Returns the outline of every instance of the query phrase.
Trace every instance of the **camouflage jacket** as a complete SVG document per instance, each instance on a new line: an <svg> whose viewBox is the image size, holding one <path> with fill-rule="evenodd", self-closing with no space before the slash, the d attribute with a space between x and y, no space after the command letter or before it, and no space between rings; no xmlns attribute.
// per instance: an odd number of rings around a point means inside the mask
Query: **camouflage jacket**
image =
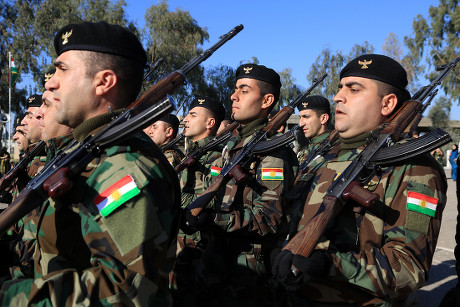
<svg viewBox="0 0 460 307"><path fill-rule="evenodd" d="M162 150L164 154L169 162L173 167L177 166L182 160L184 158L184 154L182 152L177 146L178 145L174 145L173 147L165 151Z"/></svg>
<svg viewBox="0 0 460 307"><path fill-rule="evenodd" d="M203 155L193 165L186 168L180 173L181 199L181 205L183 209L191 203L212 184L213 178L219 175L222 165L222 155L223 145L219 145L213 150L207 152ZM178 253L184 244L195 244L187 239L195 241L195 242L200 240L200 233L198 232L191 235L185 235L180 229L179 234L179 242L181 245L178 251ZM214 136L209 136L205 138L191 144L190 144L188 152L192 152L199 147L202 147L208 143ZM213 202L207 206L212 208Z"/></svg>
<svg viewBox="0 0 460 307"><path fill-rule="evenodd" d="M390 215L396 218L396 222L387 223L388 216L377 216L364 209L352 200L346 202L343 208L324 234L317 246L318 249L328 249L332 254L334 264L328 276L311 282L294 294L295 298L335 304L347 302L359 305L372 305L387 306L404 299L407 294L423 286L427 279L440 228L441 217L446 201L447 184L445 175L438 163L427 154L383 168L367 183L366 188L379 195L382 203L392 209ZM296 229L300 230L315 215L330 184L363 149L364 145L370 134L365 134L352 139L342 140L327 153L323 159L319 159L314 163L325 163L313 174L311 187L307 194L302 218ZM420 210L409 204L420 202L422 208L428 201L434 203L432 212Z"/></svg>
<svg viewBox="0 0 460 307"><path fill-rule="evenodd" d="M48 141L48 145L45 149L46 153L46 163L44 164L48 164L51 160L52 159L69 145L74 139L73 134L69 134L64 136L53 138Z"/></svg>
<svg viewBox="0 0 460 307"><path fill-rule="evenodd" d="M11 272L13 279L24 278L26 277L33 278L33 255L35 248L37 227L34 221L40 217L40 208L36 208L29 213L14 226L20 238L14 246L17 257L17 261L11 269ZM55 138L48 140L48 145L45 149L46 153L46 160L45 165L47 165L53 157L70 144L73 139L72 134Z"/></svg>
<svg viewBox="0 0 460 307"><path fill-rule="evenodd" d="M177 214L179 207L179 186L176 174L159 150L142 132L117 145L107 148L101 156L92 160L81 175L74 177L72 188L63 198L46 200L41 207L39 218L31 218L36 227L36 246L34 256L34 279L21 279L4 283L1 290L1 305L21 305L34 304L70 306L75 305L171 305L167 276L174 260L177 230ZM111 121L112 114L105 114L91 119L83 123L74 130L73 134L79 142L93 130Z"/></svg>
<svg viewBox="0 0 460 307"><path fill-rule="evenodd" d="M30 179L36 176L43 168L45 164L46 160L46 155L45 151L43 151L40 153L34 158L32 160L29 164L27 169L27 173ZM34 146L38 143L35 143L30 146Z"/></svg>
<svg viewBox="0 0 460 307"><path fill-rule="evenodd" d="M319 147L323 140L324 140L330 135L330 131L325 131L325 132L314 137L310 140L309 144L302 149L298 152L297 156L299 163L299 165L303 163L307 157L309 153Z"/></svg>
<svg viewBox="0 0 460 307"><path fill-rule="evenodd" d="M295 154L290 147L285 146L264 156L257 156L250 162L246 171L249 177L238 184L233 178L217 197L215 202L216 214L214 222L217 229L214 233L215 236L228 237L228 245L222 248L243 258L248 257L247 265L249 269L264 274L266 269L262 258L286 235L288 218L291 206L281 195L291 188L296 175L298 164ZM267 119L260 119L238 129L238 135L230 140L224 150L223 160L226 162L240 150L242 146L251 140L255 131L263 128L267 124Z"/></svg>
<svg viewBox="0 0 460 307"><path fill-rule="evenodd" d="M204 190L210 186L213 178L219 175L222 164L222 152L224 145L220 144L213 150L207 152L197 161L191 166L184 169L180 175L180 182L182 193L182 198L181 203L183 209L187 206L201 194ZM194 150L207 144L214 136L210 136L193 143L189 146L188 153L194 151Z"/></svg>

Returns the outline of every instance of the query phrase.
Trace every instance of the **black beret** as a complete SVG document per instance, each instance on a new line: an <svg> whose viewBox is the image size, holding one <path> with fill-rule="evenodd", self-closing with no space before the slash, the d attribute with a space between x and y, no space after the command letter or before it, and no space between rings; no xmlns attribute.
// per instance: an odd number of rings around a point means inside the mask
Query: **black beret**
<svg viewBox="0 0 460 307"><path fill-rule="evenodd" d="M406 70L396 61L384 55L372 54L365 54L367 55L362 55L349 62L342 70L340 74L340 79L350 76L360 77L377 80L391 85L404 91L408 83Z"/></svg>
<svg viewBox="0 0 460 307"><path fill-rule="evenodd" d="M179 126L180 122L178 118L174 115L172 114L168 114L163 116L158 120L165 122L169 124L175 129L177 129Z"/></svg>
<svg viewBox="0 0 460 307"><path fill-rule="evenodd" d="M252 64L245 64L240 66L239 66L236 72L236 80L243 78L248 78L255 79L266 82L274 86L279 90L281 87L281 83L279 74L272 69L266 67L262 65Z"/></svg>
<svg viewBox="0 0 460 307"><path fill-rule="evenodd" d="M43 87L45 87L45 83L54 75L55 71L55 69L50 69L52 70L49 70L44 74L42 82Z"/></svg>
<svg viewBox="0 0 460 307"><path fill-rule="evenodd" d="M190 106L190 110L194 108L195 107L202 107L207 109L211 111L213 114L216 120L220 123L224 119L226 111L222 104L218 101L216 99L208 97L196 97L192 102Z"/></svg>
<svg viewBox="0 0 460 307"><path fill-rule="evenodd" d="M131 59L136 61L145 66L147 60L146 53L137 37L129 30L121 26L110 24L102 21L97 23L85 22L78 24L70 24L62 28L57 34L54 39L54 47L58 55L66 51L73 50L82 50L91 51L116 55Z"/></svg>
<svg viewBox="0 0 460 307"><path fill-rule="evenodd" d="M21 126L21 122L24 117L24 114L18 114L16 118L15 116L14 125L15 130L18 126Z"/></svg>
<svg viewBox="0 0 460 307"><path fill-rule="evenodd" d="M27 108L32 107L40 107L42 104L42 95L37 94L33 94L35 95L30 96L27 101Z"/></svg>
<svg viewBox="0 0 460 307"><path fill-rule="evenodd" d="M330 103L325 97L317 95L312 95L314 96L307 96L298 106L298 110L300 111L309 109L318 110L325 110L329 112L330 112Z"/></svg>

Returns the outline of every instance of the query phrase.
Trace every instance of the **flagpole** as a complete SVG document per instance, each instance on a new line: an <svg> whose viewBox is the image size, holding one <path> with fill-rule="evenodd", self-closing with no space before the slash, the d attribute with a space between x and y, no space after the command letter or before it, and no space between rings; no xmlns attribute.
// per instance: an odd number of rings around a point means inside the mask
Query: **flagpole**
<svg viewBox="0 0 460 307"><path fill-rule="evenodd" d="M11 52L8 53L9 59L8 57L9 69L8 71L9 75L9 118L8 123L9 121L9 127L8 129L9 131L7 139L8 145L8 151L11 155L11 117L12 119L11 112L11 84L12 80L11 61Z"/></svg>

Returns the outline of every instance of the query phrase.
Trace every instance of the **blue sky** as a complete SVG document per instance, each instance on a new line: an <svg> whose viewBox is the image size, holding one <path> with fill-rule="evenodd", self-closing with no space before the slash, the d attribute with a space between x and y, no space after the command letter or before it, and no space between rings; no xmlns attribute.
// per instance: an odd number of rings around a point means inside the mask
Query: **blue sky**
<svg viewBox="0 0 460 307"><path fill-rule="evenodd" d="M285 1L261 0L245 1L237 0L229 1L207 0L168 0L169 9L173 11L179 8L189 11L200 27L206 27L210 38L202 47L207 48L216 42L220 36L239 24L243 24L244 28L241 32L217 51L202 64L206 67L223 64L236 68L241 61L250 61L253 56L257 57L260 63L279 71L285 68L291 68L295 83L305 88L310 86L306 79L309 69L323 49L328 48L333 51L341 50L346 55L355 44L362 44L366 41L373 45L376 53L381 53L382 46L389 33L394 32L402 43L405 36L413 35L412 24L417 14L427 17L429 6L438 6L438 0L398 0L375 1L353 0L344 1L332 0L321 0L317 1L305 0ZM141 30L144 26L144 16L147 9L160 1L144 0L125 0L127 4L126 10L129 19L134 21ZM460 120L460 106L454 105L451 112L451 119ZM23 74L20 88L32 81L31 75Z"/></svg>
<svg viewBox="0 0 460 307"><path fill-rule="evenodd" d="M227 32L238 24L243 24L245 28L235 37L212 55L203 65L208 66L223 64L236 68L242 60L250 60L253 56L257 57L260 63L279 71L285 68L291 68L295 79L295 83L305 88L309 86L306 79L309 69L323 49L328 48L333 51L340 50L347 54L355 43L362 44L367 41L374 46L376 53L381 53L382 46L389 33L394 32L402 43L405 36L413 35L412 24L415 17L419 14L427 17L429 6L438 6L438 0L403 0L369 1L359 0L339 1L333 0L311 1L307 0L288 1L257 0L253 1L181 0L172 0L168 2L170 10L178 8L189 11L200 27L206 27L210 37L203 47L209 47L217 41L219 36ZM141 29L144 25L144 15L147 8L159 1L145 1L127 0L127 14ZM460 119L460 107L455 106L451 113L451 119Z"/></svg>

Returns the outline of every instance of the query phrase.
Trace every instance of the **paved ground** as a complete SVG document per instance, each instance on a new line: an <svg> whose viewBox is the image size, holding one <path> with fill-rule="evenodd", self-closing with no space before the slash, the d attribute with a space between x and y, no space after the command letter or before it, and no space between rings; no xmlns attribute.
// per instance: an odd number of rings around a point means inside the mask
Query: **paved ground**
<svg viewBox="0 0 460 307"><path fill-rule="evenodd" d="M412 306L438 306L446 292L457 284L457 276L455 270L455 260L453 251L455 247L455 236L457 213L456 183L449 176L448 180L447 203L443 215L440 234L438 241L436 252L435 252L429 280L426 286L421 289L414 295L410 297L411 301L408 305ZM450 174L450 170L446 170L446 174Z"/></svg>

